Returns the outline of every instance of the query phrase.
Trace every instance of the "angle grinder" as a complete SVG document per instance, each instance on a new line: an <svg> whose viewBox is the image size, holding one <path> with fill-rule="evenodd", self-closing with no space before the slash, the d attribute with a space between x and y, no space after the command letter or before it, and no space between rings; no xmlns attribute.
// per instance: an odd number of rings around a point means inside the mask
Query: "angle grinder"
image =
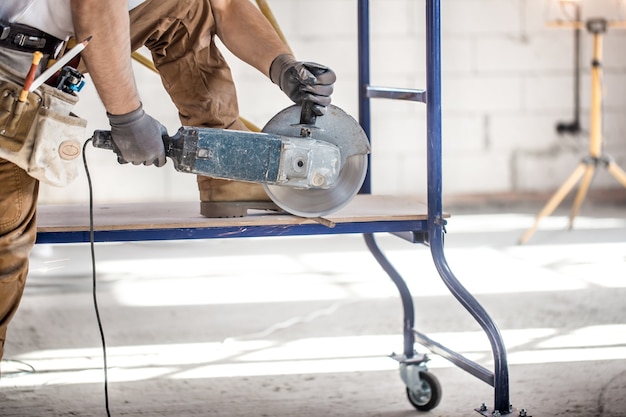
<svg viewBox="0 0 626 417"><path fill-rule="evenodd" d="M177 171L225 179L261 183L272 201L286 212L303 217L318 217L327 215L345 206L358 193L366 176L370 147L368 139L358 122L338 107L329 104L325 116L317 117L312 113L309 103L302 106L294 105L281 111L270 120L260 132L247 132L223 129L196 127L181 127L175 136L163 136L166 156L172 160ZM92 138L93 147L115 150L110 131L96 130Z"/></svg>

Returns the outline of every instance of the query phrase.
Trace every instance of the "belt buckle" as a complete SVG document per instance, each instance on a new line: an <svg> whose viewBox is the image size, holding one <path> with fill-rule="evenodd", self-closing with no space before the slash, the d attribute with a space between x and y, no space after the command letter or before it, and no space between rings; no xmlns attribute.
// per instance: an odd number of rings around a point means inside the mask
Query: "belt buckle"
<svg viewBox="0 0 626 417"><path fill-rule="evenodd" d="M20 33L15 36L13 42L19 46L28 47L41 48L45 46L46 42L46 39L40 37L32 36L28 36Z"/></svg>

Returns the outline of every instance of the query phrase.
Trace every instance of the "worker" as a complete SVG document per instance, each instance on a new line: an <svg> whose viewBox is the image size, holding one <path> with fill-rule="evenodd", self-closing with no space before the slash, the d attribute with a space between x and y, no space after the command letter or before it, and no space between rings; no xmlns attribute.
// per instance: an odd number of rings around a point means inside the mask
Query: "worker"
<svg viewBox="0 0 626 417"><path fill-rule="evenodd" d="M314 113L321 116L329 105L335 79L335 73L329 69L315 77L305 62L297 61L259 10L248 0L1 0L0 9L0 80L4 71L26 75L31 65L33 53L38 50L44 53L40 67L56 55L70 35L80 40L92 37L81 58L106 110L119 162L162 167L166 162L162 136L167 131L159 122L144 111L136 86L131 63L131 52L144 45L149 49L164 86L177 108L182 125L247 130L239 118L235 87L230 70L215 42L216 35L233 54L268 77L295 103L312 102ZM0 157L0 311L0 359L4 352L7 326L16 311L23 292L28 266L28 257L36 238L35 210L39 183L16 164ZM201 177L197 177L204 216L237 216L241 213L228 211L234 201L244 201L248 208L269 200L261 185Z"/></svg>

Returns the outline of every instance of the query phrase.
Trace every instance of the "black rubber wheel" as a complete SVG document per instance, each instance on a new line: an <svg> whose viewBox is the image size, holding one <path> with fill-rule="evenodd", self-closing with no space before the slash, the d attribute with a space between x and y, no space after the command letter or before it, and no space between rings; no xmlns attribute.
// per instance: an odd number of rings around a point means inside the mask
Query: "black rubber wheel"
<svg viewBox="0 0 626 417"><path fill-rule="evenodd" d="M428 411L434 409L440 402L442 394L441 386L437 378L429 372L421 371L419 375L421 382L421 392L418 393L414 392L407 387L406 390L408 400L418 411Z"/></svg>

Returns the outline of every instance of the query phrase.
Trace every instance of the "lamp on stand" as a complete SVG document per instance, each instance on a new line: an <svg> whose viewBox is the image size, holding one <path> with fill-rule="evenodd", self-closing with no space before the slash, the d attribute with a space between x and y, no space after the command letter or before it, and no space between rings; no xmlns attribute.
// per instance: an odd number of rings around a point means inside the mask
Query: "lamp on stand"
<svg viewBox="0 0 626 417"><path fill-rule="evenodd" d="M520 245L526 243L535 232L542 218L551 215L573 188L581 180L569 217L569 228L573 228L573 223L585 198L592 181L597 166L604 168L621 184L626 188L626 172L616 164L614 160L608 155L603 153L602 105L603 101L602 92L602 70L603 36L610 28L619 28L626 29L626 21L613 21L603 18L590 18L585 20L556 21L549 24L555 27L585 30L592 36L593 45L593 54L591 62L591 92L589 146L589 154L583 158L579 164L538 214L532 227L527 230L519 240ZM579 2L572 0L560 0L561 3L567 3L579 8Z"/></svg>

